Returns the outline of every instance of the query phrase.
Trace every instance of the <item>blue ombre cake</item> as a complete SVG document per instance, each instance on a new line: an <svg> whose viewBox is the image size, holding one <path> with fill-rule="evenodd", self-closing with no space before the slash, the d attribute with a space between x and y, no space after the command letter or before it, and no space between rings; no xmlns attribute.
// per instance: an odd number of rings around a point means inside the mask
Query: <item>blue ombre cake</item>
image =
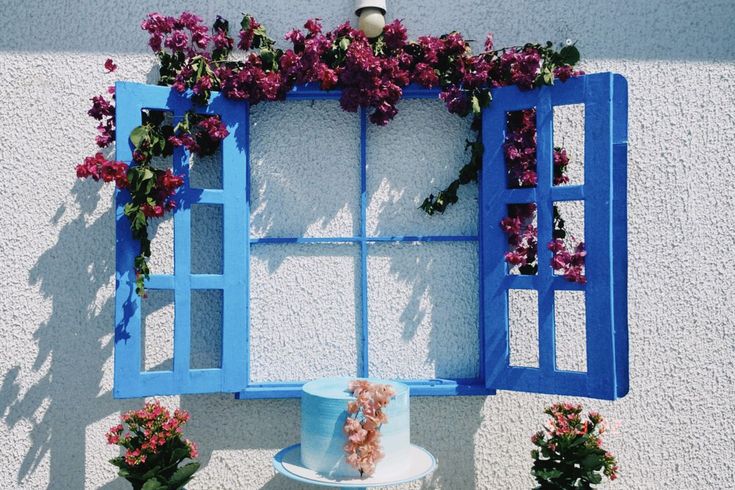
<svg viewBox="0 0 735 490"><path fill-rule="evenodd" d="M347 442L343 429L347 415L347 403L355 398L348 390L349 382L358 378L338 377L318 379L303 385L301 404L301 459L304 466L316 472L332 478L356 478L360 476L359 472L347 463L344 447ZM375 476L389 476L400 473L406 466L406 458L410 449L409 386L388 380L368 379L370 383L391 384L397 393L384 410L388 417L388 422L380 427L381 446L385 456L376 466Z"/></svg>

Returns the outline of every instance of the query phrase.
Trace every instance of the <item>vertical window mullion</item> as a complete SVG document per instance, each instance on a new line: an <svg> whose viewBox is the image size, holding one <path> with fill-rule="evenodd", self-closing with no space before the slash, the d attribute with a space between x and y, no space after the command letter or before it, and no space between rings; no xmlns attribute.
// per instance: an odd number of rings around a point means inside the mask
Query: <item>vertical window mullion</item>
<svg viewBox="0 0 735 490"><path fill-rule="evenodd" d="M368 320L368 269L367 262L368 256L367 229L366 225L367 213L367 130L368 120L367 109L361 107L360 112L360 166L361 170L360 223L360 290L361 312L361 355L358 364L358 375L362 377L369 377L369 353Z"/></svg>
<svg viewBox="0 0 735 490"><path fill-rule="evenodd" d="M506 130L506 111L494 102L496 110L487 110L483 111L482 138L484 149L482 171L484 177L480 179L481 193L485 201L479 203L483 216L482 243L482 281L486 283L482 290L484 337L481 345L486 365L484 373L486 388L494 388L510 360L509 340L508 321L507 283L505 279L507 268L503 258L507 248L507 241L498 226L507 211L507 203L502 199L509 195L506 190L504 142Z"/></svg>
<svg viewBox="0 0 735 490"><path fill-rule="evenodd" d="M537 144L536 153L537 185L536 189L537 201L537 256L539 287L538 294L539 360L539 368L546 373L553 373L555 364L554 301L553 272L550 266L551 260L551 252L546 245L552 240L553 232L553 204L551 193L553 174L553 112L550 88L545 87L540 90L536 112Z"/></svg>
<svg viewBox="0 0 735 490"><path fill-rule="evenodd" d="M174 215L174 296L175 300L174 327L174 357L173 361L174 379L185 384L189 376L191 339L191 210L191 202L189 190L189 152L182 147L178 147L174 150L173 163L173 172L177 175L184 175L184 181L183 192L178 210Z"/></svg>

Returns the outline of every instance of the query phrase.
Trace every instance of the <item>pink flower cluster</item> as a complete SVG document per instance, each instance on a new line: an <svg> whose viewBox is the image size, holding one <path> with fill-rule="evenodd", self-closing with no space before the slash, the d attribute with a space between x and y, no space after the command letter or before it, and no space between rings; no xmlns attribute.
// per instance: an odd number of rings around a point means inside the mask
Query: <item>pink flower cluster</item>
<svg viewBox="0 0 735 490"><path fill-rule="evenodd" d="M616 459L612 453L603 449L601 435L607 431L607 427L603 418L598 411L590 411L585 419L582 414L583 408L581 404L563 403L556 403L546 408L545 413L550 417L544 426L544 430L536 433L531 437L531 443L545 450L542 454L547 457L568 457L574 453L582 453L580 457L595 455L599 456L599 467L610 480L617 479L618 466ZM536 450L532 453L535 459L539 459L540 453ZM581 449L577 451L568 451L575 446Z"/></svg>
<svg viewBox="0 0 735 490"><path fill-rule="evenodd" d="M507 132L504 148L508 185L511 189L537 186L536 135L536 110L531 109L508 113ZM521 274L534 274L537 270L538 243L537 241L538 231L534 221L536 217L536 204L516 204L508 206L508 216L501 220L500 226L507 235L510 249L505 255L506 262L517 268ZM553 253L551 263L551 268L571 282L585 284L584 264L586 253L583 242L576 243L570 236L569 243L561 238L555 238L546 245ZM562 148L554 148L553 184L558 185L568 183L566 172L569 160L566 150ZM566 236L562 220L554 219L555 233Z"/></svg>
<svg viewBox="0 0 735 490"><path fill-rule="evenodd" d="M157 170L156 175L156 183L149 196L148 202L144 203L141 207L142 211L147 218L158 218L163 216L166 211L173 211L177 206L176 201L172 198L178 189L184 182L183 178L172 173L171 168L164 171Z"/></svg>
<svg viewBox="0 0 735 490"><path fill-rule="evenodd" d="M504 147L508 184L510 188L531 187L537 185L536 148L536 112L534 108L529 110L509 112L507 120L507 131Z"/></svg>
<svg viewBox="0 0 735 490"><path fill-rule="evenodd" d="M111 427L106 435L108 444L117 445L125 448L124 461L127 465L133 467L144 464L149 458L160 453L168 453L173 451L173 446L182 445L188 449L187 457L195 459L198 455L197 445L190 440L182 438L183 427L189 419L189 414L185 411L177 409L172 413L157 401L148 403L140 410L127 412L121 416L122 423Z"/></svg>
<svg viewBox="0 0 735 490"><path fill-rule="evenodd" d="M93 156L86 157L82 164L77 165L76 170L76 174L78 178L91 178L95 181L114 182L118 188L123 189L127 188L129 184L127 178L128 165L122 162L112 161L105 158L102 153L98 152Z"/></svg>
<svg viewBox="0 0 735 490"><path fill-rule="evenodd" d="M516 204L508 206L508 216L501 220L501 227L508 236L508 242L511 248L505 255L505 261L514 266L519 267L521 273L532 273L536 271L525 270L534 267L537 260L538 245L537 241L538 231L534 221L536 217L536 204Z"/></svg>
<svg viewBox="0 0 735 490"><path fill-rule="evenodd" d="M388 418L383 410L388 404L395 393L391 385L373 384L365 380L355 380L349 383L349 390L355 396L355 400L348 402L347 410L348 414L343 429L348 441L344 447L347 462L363 475L370 476L375 472L376 465L384 456L380 444L380 429L381 425L388 422Z"/></svg>

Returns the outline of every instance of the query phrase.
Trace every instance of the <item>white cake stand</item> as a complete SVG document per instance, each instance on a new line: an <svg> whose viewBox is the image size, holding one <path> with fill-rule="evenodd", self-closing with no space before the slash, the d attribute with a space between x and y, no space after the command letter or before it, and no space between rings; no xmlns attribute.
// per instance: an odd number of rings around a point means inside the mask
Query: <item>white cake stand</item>
<svg viewBox="0 0 735 490"><path fill-rule="evenodd" d="M343 488L351 490L373 488L401 484L411 482L427 476L436 469L436 461L434 456L425 449L411 444L409 454L405 457L406 463L405 470L400 474L393 474L388 477L374 476L362 478L331 479L305 467L301 461L301 444L295 444L280 451L273 457L273 466L277 472L293 480L318 486Z"/></svg>

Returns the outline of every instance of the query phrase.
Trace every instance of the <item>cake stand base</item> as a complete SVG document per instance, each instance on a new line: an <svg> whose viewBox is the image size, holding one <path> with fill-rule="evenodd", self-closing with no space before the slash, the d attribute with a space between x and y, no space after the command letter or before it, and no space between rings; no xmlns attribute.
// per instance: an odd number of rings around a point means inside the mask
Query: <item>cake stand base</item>
<svg viewBox="0 0 735 490"><path fill-rule="evenodd" d="M318 486L343 488L352 490L372 488L407 483L424 477L433 472L436 467L436 460L427 450L411 444L410 451L406 458L405 470L400 474L396 474L384 477L374 475L370 477L358 478L332 479L307 468L301 463L301 444L295 444L280 451L273 457L273 465L277 472L293 480Z"/></svg>

